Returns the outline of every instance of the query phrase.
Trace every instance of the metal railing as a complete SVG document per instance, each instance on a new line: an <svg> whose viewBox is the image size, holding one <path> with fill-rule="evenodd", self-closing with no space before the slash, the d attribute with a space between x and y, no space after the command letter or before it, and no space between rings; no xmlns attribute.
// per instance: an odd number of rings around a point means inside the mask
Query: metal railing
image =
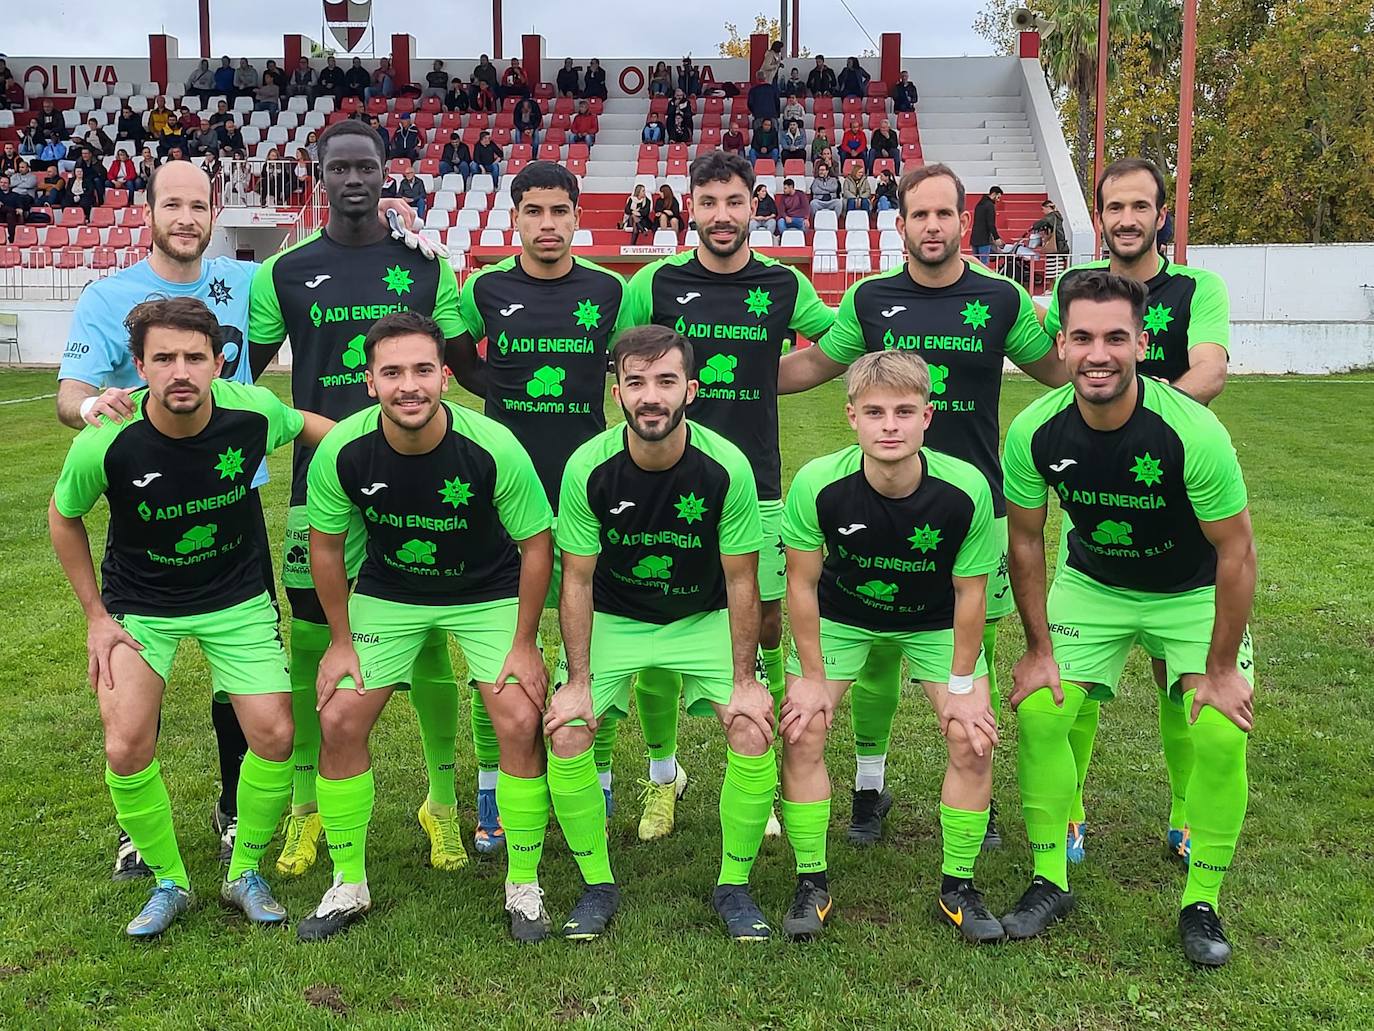
<svg viewBox="0 0 1374 1031"><path fill-rule="evenodd" d="M295 160L235 159L222 160L205 168L211 174L214 208L300 208L311 203L318 194L318 164L312 161L303 165Z"/></svg>

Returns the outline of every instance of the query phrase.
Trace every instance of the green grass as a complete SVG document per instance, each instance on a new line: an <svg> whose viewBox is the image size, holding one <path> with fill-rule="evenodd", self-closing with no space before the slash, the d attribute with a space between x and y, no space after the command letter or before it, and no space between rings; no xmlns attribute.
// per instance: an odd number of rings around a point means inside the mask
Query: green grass
<svg viewBox="0 0 1374 1031"><path fill-rule="evenodd" d="M1174 939L1181 871L1161 858L1167 792L1146 665L1137 655L1120 699L1106 708L1087 796L1092 828L1088 863L1074 872L1079 911L1042 942L971 950L933 921L931 892L940 859L935 805L944 751L923 700L903 701L888 774L899 801L882 846L860 853L842 842L853 768L847 712L837 718L831 755L837 794L829 857L839 916L821 943L737 948L724 940L708 902L719 846L716 800L724 749L716 726L685 719L681 753L696 782L679 809L679 832L652 847L634 841L641 735L631 727L619 738L613 856L625 894L623 914L608 939L585 948L554 941L524 950L506 941L501 903L502 862L478 862L458 875L427 870L414 811L425 789L420 750L408 706L391 706L375 738L379 793L369 852L376 910L367 922L337 941L305 948L289 933L256 933L214 901L219 876L207 817L215 792L206 671L195 649L183 650L167 699L160 751L199 905L158 945L125 942L121 927L141 903L145 887L108 881L115 822L104 786L100 720L84 680L84 624L46 539L45 504L71 434L54 423L51 399L0 406L0 598L5 599L0 663L0 1027L139 1027L588 1027L1219 1028L1374 1027L1374 788L1369 539L1373 530L1374 385L1336 380L1235 380L1215 406L1232 431L1246 471L1259 543L1257 728L1250 748L1251 810L1222 906L1238 955L1226 970L1208 974L1190 968ZM1015 779L1015 719L1008 720L995 777L1006 846L980 863L979 879L996 911L1010 907L1030 876ZM785 471L848 441L837 384L783 403ZM756 870L755 895L776 919L790 900L793 872L786 843L767 842ZM541 877L556 920L575 900L579 879L558 833L552 830ZM323 865L295 883L274 878L280 899L297 918L315 905L330 876ZM0 401L51 392L51 373L0 374ZM279 453L265 497L275 541L281 537L288 457ZM473 781L470 745L460 733L460 800L470 829ZM1004 422L1039 390L1013 379L1004 392ZM1004 680L1018 649L1018 630L1007 621L998 658Z"/></svg>

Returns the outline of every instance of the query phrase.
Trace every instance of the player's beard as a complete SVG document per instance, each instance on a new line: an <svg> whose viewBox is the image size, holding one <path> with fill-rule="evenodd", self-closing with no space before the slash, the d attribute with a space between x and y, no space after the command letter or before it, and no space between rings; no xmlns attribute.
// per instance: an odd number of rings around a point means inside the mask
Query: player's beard
<svg viewBox="0 0 1374 1031"><path fill-rule="evenodd" d="M388 420L403 430L410 433L418 433L426 428L440 410L441 405L437 397L422 396L420 399L427 403L429 407L414 414L405 414L394 410L393 406L402 399L397 397L381 405L383 413Z"/></svg>
<svg viewBox="0 0 1374 1031"><path fill-rule="evenodd" d="M941 267L959 252L960 242L957 237L946 242L937 260L932 260L926 257L922 248L922 241L917 241L914 246L909 239L907 242L907 251L910 257L919 264L932 269Z"/></svg>
<svg viewBox="0 0 1374 1031"><path fill-rule="evenodd" d="M177 416L186 416L195 413L204 403L208 392L201 390L194 382L173 382L164 387L156 399L163 408L170 413ZM183 396L174 398L173 389L179 387L187 388L194 393L189 397Z"/></svg>
<svg viewBox="0 0 1374 1031"><path fill-rule="evenodd" d="M627 423L635 434L646 442L655 443L668 437L681 423L685 415L686 403L672 409L662 405L641 405L634 413L622 403L622 407ZM667 417L661 429L653 431L646 430L639 422L640 413L661 415L666 413Z"/></svg>
<svg viewBox="0 0 1374 1031"><path fill-rule="evenodd" d="M1089 370L1080 365L1073 373L1072 378L1075 384L1077 395L1087 403L1095 405L1108 405L1120 398L1129 388L1134 379L1134 369L1112 368L1118 373L1115 383L1115 388L1109 394L1097 389L1091 395L1078 388L1079 382L1093 384L1083 374ZM1103 367L1092 367L1101 371Z"/></svg>
<svg viewBox="0 0 1374 1031"><path fill-rule="evenodd" d="M719 223L699 230L699 238L702 245L715 256L721 258L730 258L739 252L741 248L745 246L748 236L748 228L734 223ZM712 237L713 230L727 225L736 231L734 239L728 245L720 245Z"/></svg>
<svg viewBox="0 0 1374 1031"><path fill-rule="evenodd" d="M1115 238L1115 231L1104 234L1104 243L1111 255L1123 261L1132 261L1156 249L1157 231L1156 227L1151 223L1142 227L1139 245L1133 250L1129 251L1118 248Z"/></svg>
<svg viewBox="0 0 1374 1031"><path fill-rule="evenodd" d="M198 236L197 242L189 251L186 240L173 236L171 231L154 219L151 226L154 247L176 262L189 265L200 260L210 241L210 235L208 231ZM198 233L200 227L196 227Z"/></svg>

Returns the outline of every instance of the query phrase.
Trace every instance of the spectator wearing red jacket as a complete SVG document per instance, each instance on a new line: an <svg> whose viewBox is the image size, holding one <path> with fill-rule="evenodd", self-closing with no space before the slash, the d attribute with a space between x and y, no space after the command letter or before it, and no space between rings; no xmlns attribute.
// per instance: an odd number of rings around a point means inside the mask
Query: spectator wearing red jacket
<svg viewBox="0 0 1374 1031"><path fill-rule="evenodd" d="M723 134L721 140L721 149L729 153L743 154L745 145L742 123L737 120L731 124L730 129Z"/></svg>
<svg viewBox="0 0 1374 1031"><path fill-rule="evenodd" d="M859 119L853 117L840 143L840 158L845 161L856 160L864 161L866 166L867 152L868 148L866 135L863 130Z"/></svg>
<svg viewBox="0 0 1374 1031"><path fill-rule="evenodd" d="M530 87L525 71L521 68L519 58L512 58L509 67L503 72L501 83L501 99L514 96L527 98L530 94Z"/></svg>
<svg viewBox="0 0 1374 1031"><path fill-rule="evenodd" d="M599 129L599 120L596 114L590 111L587 100L581 100L578 104L577 111L571 122L569 140L573 143L584 143L589 146L594 145Z"/></svg>

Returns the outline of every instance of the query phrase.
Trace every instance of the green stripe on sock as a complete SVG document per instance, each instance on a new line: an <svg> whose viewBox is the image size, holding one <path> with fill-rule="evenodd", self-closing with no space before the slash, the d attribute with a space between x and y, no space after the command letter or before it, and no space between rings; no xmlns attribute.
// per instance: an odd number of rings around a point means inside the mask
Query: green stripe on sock
<svg viewBox="0 0 1374 1031"><path fill-rule="evenodd" d="M613 881L609 859L605 822L606 818L605 799L598 780L592 748L577 756L562 758L551 753L548 760L547 782L555 813L567 843L587 884L609 883Z"/></svg>
<svg viewBox="0 0 1374 1031"><path fill-rule="evenodd" d="M827 870L826 841L832 801L828 798L819 801L800 803L783 799L781 803L781 816L787 839L794 852L797 874L802 875Z"/></svg>
<svg viewBox="0 0 1374 1031"><path fill-rule="evenodd" d="M271 761L258 756L250 749L243 758L237 792L238 818L235 841L227 878L232 881L249 870L258 870L261 857L267 849L290 797L293 771L291 760Z"/></svg>
<svg viewBox="0 0 1374 1031"><path fill-rule="evenodd" d="M375 799L375 784L373 772L371 768L353 777L335 780L319 776L317 786L320 816L326 838L335 875L342 878L344 883L357 884L366 880L366 838Z"/></svg>
<svg viewBox="0 0 1374 1031"><path fill-rule="evenodd" d="M762 756L745 756L728 749L727 765L719 803L722 834L722 856L718 884L746 884L761 844L778 783L778 774L774 750L770 747Z"/></svg>
<svg viewBox="0 0 1374 1031"><path fill-rule="evenodd" d="M113 801L118 821L157 879L167 879L189 890L189 880L177 845L170 801L161 773L159 761L155 759L143 770L127 776L116 774L106 765L105 779Z"/></svg>
<svg viewBox="0 0 1374 1031"><path fill-rule="evenodd" d="M537 881L550 810L550 794L547 777L520 778L501 771L498 775L496 794L502 825L505 831L508 866L507 881L513 884L533 883Z"/></svg>
<svg viewBox="0 0 1374 1031"><path fill-rule="evenodd" d="M942 873L947 876L971 880L974 875L975 862L980 851L989 820L990 810L968 811L954 808L941 803L939 809L943 849Z"/></svg>

